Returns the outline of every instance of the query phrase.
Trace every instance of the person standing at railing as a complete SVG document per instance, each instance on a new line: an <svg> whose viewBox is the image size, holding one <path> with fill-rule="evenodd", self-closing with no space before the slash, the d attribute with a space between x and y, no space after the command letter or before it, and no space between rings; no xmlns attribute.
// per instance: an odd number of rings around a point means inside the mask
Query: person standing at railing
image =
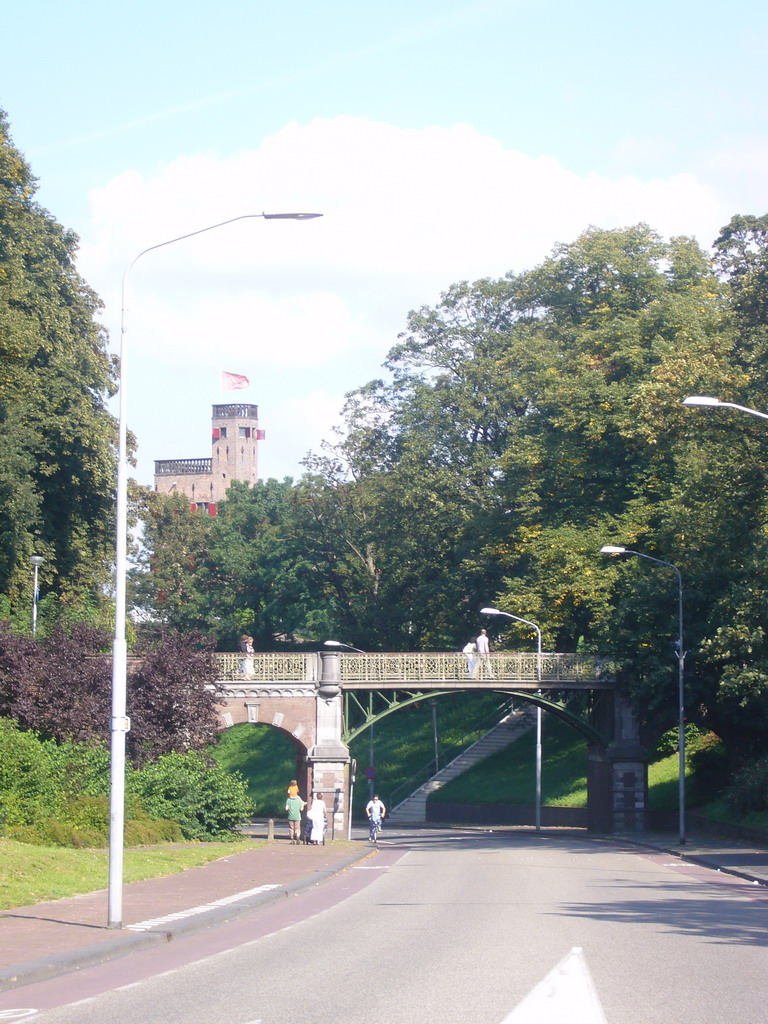
<svg viewBox="0 0 768 1024"><path fill-rule="evenodd" d="M476 678L478 669L477 646L472 639L462 648L462 653L466 656L467 662L467 668L470 678Z"/></svg>
<svg viewBox="0 0 768 1024"><path fill-rule="evenodd" d="M485 629L481 629L480 633L477 638L476 644L477 650L479 667L482 668L482 674L492 679L494 678L490 660L490 649L489 640Z"/></svg>
<svg viewBox="0 0 768 1024"><path fill-rule="evenodd" d="M243 634L238 644L238 648L239 652L246 655L251 655L241 659L240 664L240 673L245 677L250 679L253 675L253 659L252 655L255 653L253 643L253 637Z"/></svg>
<svg viewBox="0 0 768 1024"><path fill-rule="evenodd" d="M243 634L238 642L238 652L243 655L247 654L248 638L247 634ZM239 670L241 675L245 676L247 671L247 660L244 656L239 663Z"/></svg>

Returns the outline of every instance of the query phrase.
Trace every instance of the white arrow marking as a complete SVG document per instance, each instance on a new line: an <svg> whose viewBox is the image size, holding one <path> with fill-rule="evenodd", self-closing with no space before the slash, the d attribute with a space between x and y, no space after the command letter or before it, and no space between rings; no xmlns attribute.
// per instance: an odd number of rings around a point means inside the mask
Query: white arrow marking
<svg viewBox="0 0 768 1024"><path fill-rule="evenodd" d="M523 1000L504 1020L501 1024L561 1024L564 1020L570 1024L607 1024L606 1020L582 951L580 947L575 947Z"/></svg>

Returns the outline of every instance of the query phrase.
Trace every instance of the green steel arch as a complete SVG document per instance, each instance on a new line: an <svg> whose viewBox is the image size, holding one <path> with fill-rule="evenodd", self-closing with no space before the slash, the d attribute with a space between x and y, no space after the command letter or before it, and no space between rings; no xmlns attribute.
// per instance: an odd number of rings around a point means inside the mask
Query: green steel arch
<svg viewBox="0 0 768 1024"><path fill-rule="evenodd" d="M407 690L387 691L374 690L366 691L367 701L362 701L354 690L344 689L344 719L342 740L347 746L371 726L394 713L426 699L470 691L462 689L431 689L420 691ZM557 717L576 730L590 743L605 745L608 741L587 719L571 711L561 703L534 692L499 689L489 686L488 690L519 699L539 707Z"/></svg>

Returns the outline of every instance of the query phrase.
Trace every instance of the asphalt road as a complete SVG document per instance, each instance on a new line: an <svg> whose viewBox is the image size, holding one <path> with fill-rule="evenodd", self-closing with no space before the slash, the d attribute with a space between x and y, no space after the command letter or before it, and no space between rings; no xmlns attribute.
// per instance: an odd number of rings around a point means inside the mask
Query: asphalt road
<svg viewBox="0 0 768 1024"><path fill-rule="evenodd" d="M19 991L19 1008L38 1012L1 1019L39 1020L49 1024L244 1024L502 1024L653 1024L680 1020L688 1024L764 1024L768 1019L768 889L669 856L607 840L525 833L428 832L400 834L386 830L380 854L321 886L223 929L57 981L57 1000L68 1004L47 1011L33 989Z"/></svg>

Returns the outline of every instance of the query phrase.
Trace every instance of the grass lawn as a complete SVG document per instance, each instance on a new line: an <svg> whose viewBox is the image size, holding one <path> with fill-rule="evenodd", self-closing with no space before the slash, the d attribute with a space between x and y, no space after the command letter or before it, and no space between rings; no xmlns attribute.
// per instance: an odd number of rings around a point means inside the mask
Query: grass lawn
<svg viewBox="0 0 768 1024"><path fill-rule="evenodd" d="M499 751L431 794L430 801L443 802L530 805L535 802L535 725L508 747ZM542 804L550 806L585 807L587 800L587 762L585 742L573 729L551 716L544 715L542 727Z"/></svg>
<svg viewBox="0 0 768 1024"><path fill-rule="evenodd" d="M33 846L0 838L0 911L106 888L108 884L108 850ZM124 851L124 881L130 882L169 875L241 852L265 843L244 840L231 843L201 843L177 844Z"/></svg>

